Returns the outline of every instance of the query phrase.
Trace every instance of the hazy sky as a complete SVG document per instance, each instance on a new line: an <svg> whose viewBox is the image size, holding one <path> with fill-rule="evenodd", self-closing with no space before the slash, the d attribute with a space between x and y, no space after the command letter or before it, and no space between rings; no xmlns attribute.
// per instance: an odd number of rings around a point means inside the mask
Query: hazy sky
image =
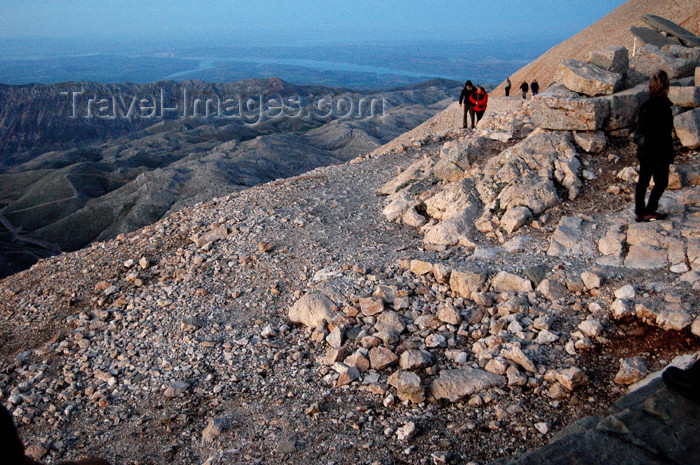
<svg viewBox="0 0 700 465"><path fill-rule="evenodd" d="M373 0L334 1L330 0L258 1L188 0L1 0L0 5L0 38L91 38L104 40L110 38L149 39L200 39L248 36L252 41L269 39L282 40L309 39L321 41L343 39L440 39L471 40L485 37L532 38L549 36L568 37L604 16L624 2L620 0L511 0L479 1L409 0L392 2Z"/></svg>

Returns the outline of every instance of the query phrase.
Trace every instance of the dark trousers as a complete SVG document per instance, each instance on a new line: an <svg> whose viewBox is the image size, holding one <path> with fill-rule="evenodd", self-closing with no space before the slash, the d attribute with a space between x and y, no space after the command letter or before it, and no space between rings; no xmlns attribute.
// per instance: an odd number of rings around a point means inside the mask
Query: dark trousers
<svg viewBox="0 0 700 465"><path fill-rule="evenodd" d="M511 87L507 87L503 90L505 90L505 96L508 97L511 89Z"/></svg>
<svg viewBox="0 0 700 465"><path fill-rule="evenodd" d="M485 110L480 110L482 111L475 111L476 115L476 119L477 123L481 120L485 112Z"/></svg>
<svg viewBox="0 0 700 465"><path fill-rule="evenodd" d="M640 158L640 162L639 179L636 187L635 198L635 215L641 215L651 214L657 211L661 196L668 185L670 165L667 163ZM645 207L645 199L646 191L652 178L654 179L654 186L648 200Z"/></svg>
<svg viewBox="0 0 700 465"><path fill-rule="evenodd" d="M468 127L467 120L467 115L469 114L471 121L471 128L475 127L475 111L473 106L464 104L463 125L463 127L466 128Z"/></svg>

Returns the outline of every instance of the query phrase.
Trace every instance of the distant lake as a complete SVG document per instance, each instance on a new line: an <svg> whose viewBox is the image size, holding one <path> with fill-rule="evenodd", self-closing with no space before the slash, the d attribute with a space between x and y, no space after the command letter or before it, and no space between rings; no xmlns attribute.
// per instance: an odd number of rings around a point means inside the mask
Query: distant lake
<svg viewBox="0 0 700 465"><path fill-rule="evenodd" d="M359 73L372 73L382 75L393 75L427 79L440 78L454 80L461 80L462 76L452 76L437 74L429 74L391 68L371 66L339 62L303 59L261 58L237 57L233 58L219 57L187 57L188 60L200 60L197 67L189 70L179 71L164 78L167 79L177 80L185 78L189 74L211 70L215 68L217 62L222 63L250 63L264 65L274 65L293 66L330 71L335 71Z"/></svg>

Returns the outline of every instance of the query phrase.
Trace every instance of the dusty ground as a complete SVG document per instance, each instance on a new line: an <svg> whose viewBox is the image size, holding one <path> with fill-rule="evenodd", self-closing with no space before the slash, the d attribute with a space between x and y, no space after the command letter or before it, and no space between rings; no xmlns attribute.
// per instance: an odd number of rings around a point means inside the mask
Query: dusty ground
<svg viewBox="0 0 700 465"><path fill-rule="evenodd" d="M383 406L383 397L348 387L334 387L323 380L328 370L314 361L326 349L311 342L303 328L291 325L286 316L295 291L305 291L318 270L362 264L370 281L397 272L398 259L408 257L448 263L467 262L469 253L458 248L442 254L424 250L417 230L387 222L380 215L385 200L375 194L377 188L418 157L437 152L443 141L432 137L421 148L413 147L349 164L318 169L306 175L261 186L187 210L123 238L41 262L32 269L1 281L0 398L4 404L24 381L26 397L15 412L27 444L45 446L47 462L93 453L124 464L179 463L237 463L431 463L433 453L447 452L453 462L483 462L544 444L556 431L583 415L600 414L623 393L612 381L620 358L642 354L651 370L661 368L677 354L700 349L700 343L688 332L666 332L637 323L607 327L608 343L583 354L581 365L592 382L564 399L554 400L518 386L494 390L492 402L475 408L463 403ZM602 188L612 182L612 171L633 162L630 147L620 140L601 157L604 175L585 187L577 201L560 205L541 229L526 227L521 232L547 240L562 213L594 215L630 203L629 197L610 196ZM520 268L542 262L555 265L557 261L534 251L513 256L506 266ZM202 442L202 433L211 418L226 416L232 424L211 442ZM229 233L206 250L194 245L192 235L203 236L223 224ZM611 277L605 289L612 289L650 273L621 271ZM407 442L397 440L394 431L409 421L417 423L417 435ZM191 386L175 398L165 396L166 387L184 378ZM203 325L192 333L182 325L184 316L198 317ZM150 268L125 267L125 261L148 257ZM278 332L274 338L260 338L261 331L269 324ZM569 266L575 270L585 269L591 259L585 257ZM268 253L257 250L261 240L275 247ZM545 435L532 426L542 421L550 425ZM497 243L481 237L480 244L496 247ZM582 308L574 308L572 317L587 312ZM104 294L107 285L116 287L114 293ZM619 155L619 161L609 162L607 155ZM127 276L135 271L142 284ZM115 385L105 381L113 374Z"/></svg>

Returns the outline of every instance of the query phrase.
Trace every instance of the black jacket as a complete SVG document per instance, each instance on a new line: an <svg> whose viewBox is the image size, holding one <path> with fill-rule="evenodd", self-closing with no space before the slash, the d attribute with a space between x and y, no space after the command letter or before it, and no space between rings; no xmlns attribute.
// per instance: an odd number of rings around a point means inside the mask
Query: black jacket
<svg viewBox="0 0 700 465"><path fill-rule="evenodd" d="M638 121L635 133L635 139L639 140L639 144L637 154L638 158L642 159L668 163L673 163L674 155L672 133L673 125L673 117L671 109L672 103L666 96L650 97L641 107L639 111ZM642 135L642 140L638 137Z"/></svg>
<svg viewBox="0 0 700 465"><path fill-rule="evenodd" d="M470 99L476 92L476 90L473 86L471 90L468 90L466 86L465 86L462 91L460 96L459 103L461 104L464 102L467 106L471 106L475 105L470 101Z"/></svg>

